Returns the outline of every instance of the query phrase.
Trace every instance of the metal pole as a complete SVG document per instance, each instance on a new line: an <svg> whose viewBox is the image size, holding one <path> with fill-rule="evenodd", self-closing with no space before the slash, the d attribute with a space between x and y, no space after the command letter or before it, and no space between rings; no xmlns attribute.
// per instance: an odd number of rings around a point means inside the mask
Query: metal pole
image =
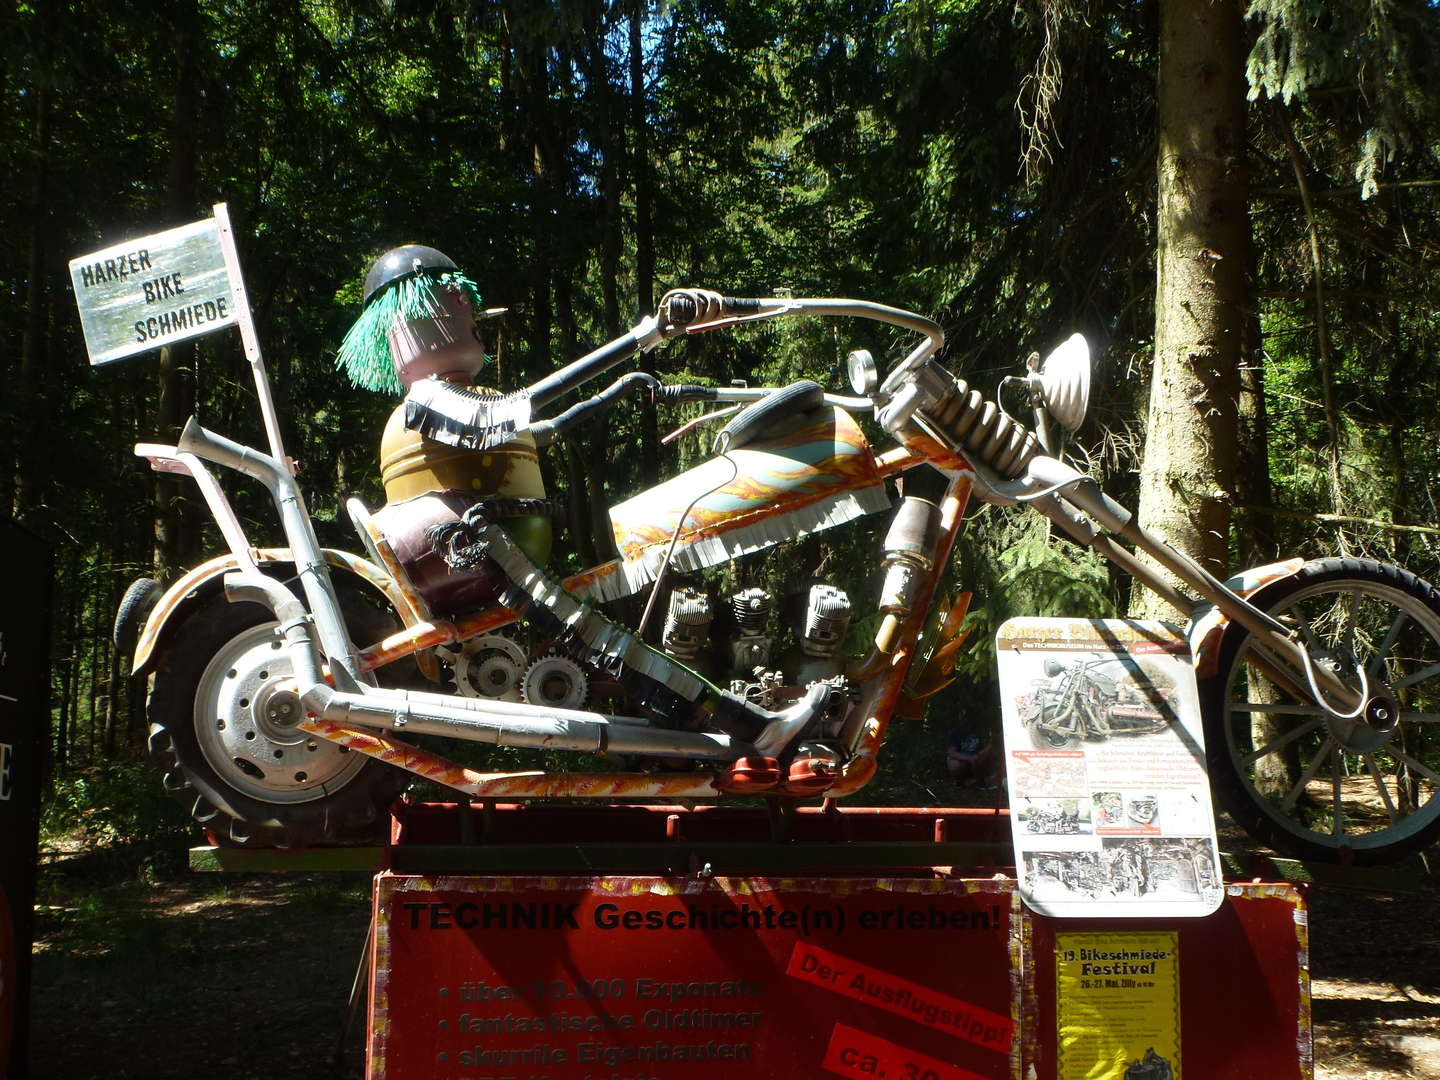
<svg viewBox="0 0 1440 1080"><path fill-rule="evenodd" d="M282 464L285 469L293 475L291 462L284 449L275 408L244 283L232 227L229 219L227 204L220 203L213 206L230 285L237 307L238 324L246 357L251 367L272 456Z"/></svg>

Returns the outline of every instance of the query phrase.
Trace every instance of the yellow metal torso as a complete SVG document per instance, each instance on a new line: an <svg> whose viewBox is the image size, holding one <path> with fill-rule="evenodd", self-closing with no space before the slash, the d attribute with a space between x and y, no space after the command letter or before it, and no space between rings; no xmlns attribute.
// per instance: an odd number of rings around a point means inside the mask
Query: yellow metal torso
<svg viewBox="0 0 1440 1080"><path fill-rule="evenodd" d="M381 439L380 466L387 503L372 519L391 546L411 582L434 612L446 616L476 609L493 600L495 584L484 573L453 573L433 550L428 533L433 526L457 520L468 507L485 498L543 499L546 493L533 436L524 432L508 443L482 451L452 447L405 429L403 404L391 414ZM549 559L553 532L548 516L518 515L500 519L500 524L538 566Z"/></svg>
<svg viewBox="0 0 1440 1080"><path fill-rule="evenodd" d="M476 497L501 496L525 498L544 498L545 491L533 437L523 431L511 442L483 451L453 447L428 439L404 426L404 404L392 411L382 436L380 451L381 475L388 503L395 504L429 492L472 492Z"/></svg>

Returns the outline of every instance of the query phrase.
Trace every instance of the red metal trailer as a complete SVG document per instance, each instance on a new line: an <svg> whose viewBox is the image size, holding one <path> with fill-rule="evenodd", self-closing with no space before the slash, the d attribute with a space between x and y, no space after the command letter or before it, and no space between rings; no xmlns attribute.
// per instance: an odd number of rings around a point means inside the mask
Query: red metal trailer
<svg viewBox="0 0 1440 1080"><path fill-rule="evenodd" d="M1205 919L1052 920L1029 913L1016 892L1005 813L970 809L803 808L783 813L740 807L417 806L402 810L374 892L369 1069L371 1080L625 1080L747 1075L915 1080L1125 1078L1311 1077L1307 934L1303 891L1292 884L1231 883L1221 911Z"/></svg>

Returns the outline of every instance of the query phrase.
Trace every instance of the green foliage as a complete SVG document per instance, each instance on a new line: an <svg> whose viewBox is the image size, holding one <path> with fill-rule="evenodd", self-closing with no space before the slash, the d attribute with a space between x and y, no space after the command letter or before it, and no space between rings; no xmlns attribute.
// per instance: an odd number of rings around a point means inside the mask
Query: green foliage
<svg viewBox="0 0 1440 1080"><path fill-rule="evenodd" d="M0 487L14 513L53 541L59 585L52 620L58 787L46 827L118 837L165 834L169 806L148 774L113 764L144 744L138 697L107 640L115 600L163 554L173 572L220 549L192 487L159 488L129 454L136 441L171 441L190 410L210 428L253 445L263 440L246 360L232 335L216 335L172 356L178 371L161 381L154 356L89 371L64 274L66 259L229 206L287 443L325 543L355 546L339 503L353 491L378 507L377 437L393 403L343 384L332 361L359 305L359 283L372 257L400 242L437 243L464 268L488 303L511 311L483 326L501 390L527 383L619 332L665 287L694 283L739 296L773 291L870 297L937 315L949 337L943 363L986 393L1033 348L1044 350L1080 328L1098 348L1089 428L1097 479L1122 500L1135 481L1153 318L1156 5L1031 0L850 0L824 5L574 2L530 6L343 2L234 4L191 0L163 20L144 7L55 1L5 12L0 127L15 177L0 213L0 325L9 341L0 411ZM1328 554L1338 545L1431 569L1434 539L1384 528L1435 522L1440 389L1434 138L1440 97L1427 82L1440 34L1426 0L1253 0L1251 173L1258 360L1266 385L1266 437L1245 449L1271 481L1259 508L1276 553ZM987 509L962 534L955 585L978 593L962 673L981 702L994 629L1011 614L1113 615L1121 599L1097 560L1052 537L1033 513ZM782 383L805 375L840 390L839 364L854 346L894 363L901 335L833 320L805 320L701 337L647 357L664 375L705 383ZM546 455L547 484L574 507L578 529L560 538L554 565L574 569L601 559L604 507L648 484L648 432L640 408L622 407ZM733 577L791 580L823 568L865 606L874 595L879 522L742 562ZM256 483L220 477L253 541L279 543L273 506ZM710 426L655 454L663 476L710 456ZM897 761L928 760L937 729L896 732ZM1330 364L1319 363L1318 313L1327 316ZM152 507L180 512L158 540ZM661 432L697 416L693 409L658 417ZM1341 458L1339 491L1328 472L1332 446Z"/></svg>
<svg viewBox="0 0 1440 1080"><path fill-rule="evenodd" d="M955 670L962 676L981 683L994 676L994 636L1006 620L1018 616L1055 617L1115 617L1119 610L1110 590L1106 564L1092 552L1051 537L1047 520L1035 514L990 508L968 523L960 541L967 546L960 562L973 580L987 584L973 602L965 623L969 638Z"/></svg>
<svg viewBox="0 0 1440 1080"><path fill-rule="evenodd" d="M153 848L190 841L196 834L194 825L177 803L162 791L153 770L125 762L110 762L70 771L58 777L43 799L40 830L44 841L79 840L88 846L122 844Z"/></svg>
<svg viewBox="0 0 1440 1080"><path fill-rule="evenodd" d="M1288 105L1305 101L1315 92L1347 91L1365 102L1358 131L1352 129L1351 170L1363 200L1377 195L1382 175L1405 147L1426 141L1440 108L1427 81L1436 57L1435 9L1423 0L1377 3L1370 0L1252 0L1246 14L1258 30L1247 66L1251 99L1276 98Z"/></svg>

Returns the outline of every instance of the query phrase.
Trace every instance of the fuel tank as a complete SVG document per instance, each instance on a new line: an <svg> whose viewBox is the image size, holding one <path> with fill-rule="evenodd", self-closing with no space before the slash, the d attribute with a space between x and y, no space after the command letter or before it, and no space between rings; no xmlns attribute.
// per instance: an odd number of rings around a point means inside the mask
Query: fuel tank
<svg viewBox="0 0 1440 1080"><path fill-rule="evenodd" d="M887 509L891 502L870 447L855 420L841 408L826 406L782 420L758 438L729 453L710 460L612 508L613 535L622 561L619 573L611 576L604 590L606 600L634 592L654 581L673 533L680 527L671 567L677 570L697 570Z"/></svg>

